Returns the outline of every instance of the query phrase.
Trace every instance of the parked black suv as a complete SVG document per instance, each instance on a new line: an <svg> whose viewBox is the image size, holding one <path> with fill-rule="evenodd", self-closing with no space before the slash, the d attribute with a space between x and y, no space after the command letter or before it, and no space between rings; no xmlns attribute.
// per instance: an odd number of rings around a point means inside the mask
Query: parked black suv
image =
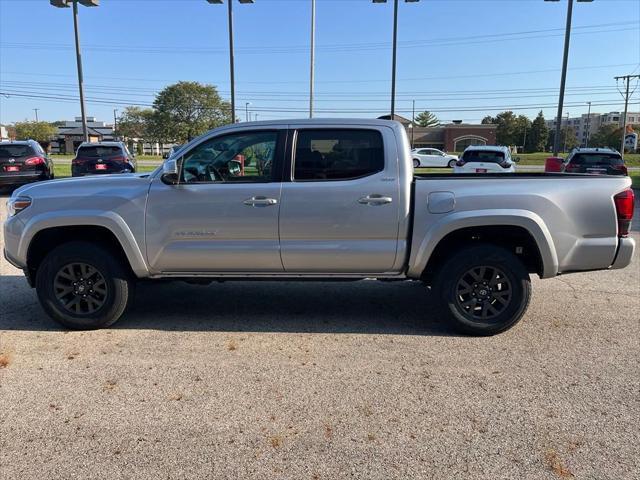
<svg viewBox="0 0 640 480"><path fill-rule="evenodd" d="M16 186L32 182L51 179L54 177L53 162L37 141L31 140L23 141L6 141L0 142L0 185L7 185Z"/></svg>
<svg viewBox="0 0 640 480"><path fill-rule="evenodd" d="M608 174L606 175L628 175L627 168L620 153L615 150L607 148L577 148L570 153L565 162L563 170L567 173Z"/></svg>
<svg viewBox="0 0 640 480"><path fill-rule="evenodd" d="M77 150L75 158L72 161L72 176L79 176L97 174L132 173L136 171L136 164L134 156L129 152L126 146L123 142L101 142L99 143L82 143Z"/></svg>

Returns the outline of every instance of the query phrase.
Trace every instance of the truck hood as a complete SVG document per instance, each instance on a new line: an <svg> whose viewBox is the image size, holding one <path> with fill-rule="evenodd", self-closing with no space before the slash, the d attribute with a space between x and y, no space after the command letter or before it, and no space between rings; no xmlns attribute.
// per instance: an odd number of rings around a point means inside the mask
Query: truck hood
<svg viewBox="0 0 640 480"><path fill-rule="evenodd" d="M21 195L26 195L32 197L47 197L64 195L75 196L82 196L99 195L105 193L111 194L118 190L147 189L152 177L151 172L146 173L124 174L100 175L60 179L28 184L16 189L13 193L12 198Z"/></svg>

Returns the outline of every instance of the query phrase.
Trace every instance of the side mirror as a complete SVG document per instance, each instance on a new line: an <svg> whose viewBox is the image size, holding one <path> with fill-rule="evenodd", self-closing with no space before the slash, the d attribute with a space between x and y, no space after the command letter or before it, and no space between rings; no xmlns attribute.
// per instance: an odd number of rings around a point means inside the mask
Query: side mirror
<svg viewBox="0 0 640 480"><path fill-rule="evenodd" d="M179 183L179 174L178 165L176 159L169 159L163 163L162 170L161 180L166 184L171 185L175 185Z"/></svg>
<svg viewBox="0 0 640 480"><path fill-rule="evenodd" d="M517 157L513 158L513 161L517 163L521 162L520 161L520 157L519 156L515 156Z"/></svg>

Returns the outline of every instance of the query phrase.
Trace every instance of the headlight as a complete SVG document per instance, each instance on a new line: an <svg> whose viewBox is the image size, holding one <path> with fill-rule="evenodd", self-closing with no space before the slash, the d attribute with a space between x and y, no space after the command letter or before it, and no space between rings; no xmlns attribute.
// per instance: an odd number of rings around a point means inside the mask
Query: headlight
<svg viewBox="0 0 640 480"><path fill-rule="evenodd" d="M8 212L9 216L13 216L30 206L32 202L32 198L25 196L19 196L14 198L10 198L7 203Z"/></svg>

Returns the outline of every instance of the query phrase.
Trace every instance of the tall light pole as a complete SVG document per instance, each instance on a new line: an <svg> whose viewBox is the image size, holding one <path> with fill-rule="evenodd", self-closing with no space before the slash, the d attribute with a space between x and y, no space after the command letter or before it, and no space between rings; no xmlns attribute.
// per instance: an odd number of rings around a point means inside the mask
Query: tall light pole
<svg viewBox="0 0 640 480"><path fill-rule="evenodd" d="M113 131L114 140L117 140L117 111L118 111L117 109L113 109L114 120L114 124Z"/></svg>
<svg viewBox="0 0 640 480"><path fill-rule="evenodd" d="M79 32L78 27L78 3L88 7L97 7L99 4L99 0L50 0L50 4L58 8L67 8L72 5L73 9L74 34L75 40L76 58L78 82L82 123L84 143L89 141L85 107L83 80L82 60L81 58Z"/></svg>
<svg viewBox="0 0 640 480"><path fill-rule="evenodd" d="M245 105L245 121L248 122L250 121L249 114L248 106L251 105L251 102L246 102Z"/></svg>
<svg viewBox="0 0 640 480"><path fill-rule="evenodd" d="M414 146L414 139L415 119L415 100L412 100L412 110L411 139L411 147L413 150Z"/></svg>
<svg viewBox="0 0 640 480"><path fill-rule="evenodd" d="M33 109L35 113L35 120L37 124L39 122L38 115L39 108L35 108Z"/></svg>
<svg viewBox="0 0 640 480"><path fill-rule="evenodd" d="M564 152L566 153L567 140L569 128L570 116L568 111L567 114L567 122L565 128L564 142L563 151ZM554 156L556 155L555 153Z"/></svg>
<svg viewBox="0 0 640 480"><path fill-rule="evenodd" d="M231 122L236 123L235 108L235 82L234 59L234 50L233 27L233 7L232 9L233 0L227 0L228 10L228 23L229 45L230 82L231 98ZM213 4L223 4L223 0L207 0L208 3ZM254 3L254 0L238 0L240 4Z"/></svg>
<svg viewBox="0 0 640 480"><path fill-rule="evenodd" d="M566 26L564 44L564 48L562 70L559 96L558 109L556 118L557 120L554 140L553 155L557 156L560 146L561 120L562 118L566 79L567 68L568 64L568 58L570 43L570 39L573 5L573 0L567 0L568 5L567 10ZM594 0L577 0L578 3L583 2L591 2ZM543 0L549 2L557 2L561 0Z"/></svg>
<svg viewBox="0 0 640 480"><path fill-rule="evenodd" d="M588 106L588 113L586 129L586 136L585 147L588 147L590 135L590 126L591 120L590 116L591 106L592 101L588 101L590 102L587 102Z"/></svg>
<svg viewBox="0 0 640 480"><path fill-rule="evenodd" d="M395 113L395 103L396 81L397 48L397 37L398 15L398 10L399 0L394 0L393 29L392 56L392 69L391 92L391 97L390 118L393 120ZM372 0L373 3L387 3L387 0ZM420 0L405 0L405 3L415 3Z"/></svg>
<svg viewBox="0 0 640 480"><path fill-rule="evenodd" d="M311 28L310 51L310 78L309 101L309 118L313 118L313 110L314 88L315 66L315 0L311 0Z"/></svg>

